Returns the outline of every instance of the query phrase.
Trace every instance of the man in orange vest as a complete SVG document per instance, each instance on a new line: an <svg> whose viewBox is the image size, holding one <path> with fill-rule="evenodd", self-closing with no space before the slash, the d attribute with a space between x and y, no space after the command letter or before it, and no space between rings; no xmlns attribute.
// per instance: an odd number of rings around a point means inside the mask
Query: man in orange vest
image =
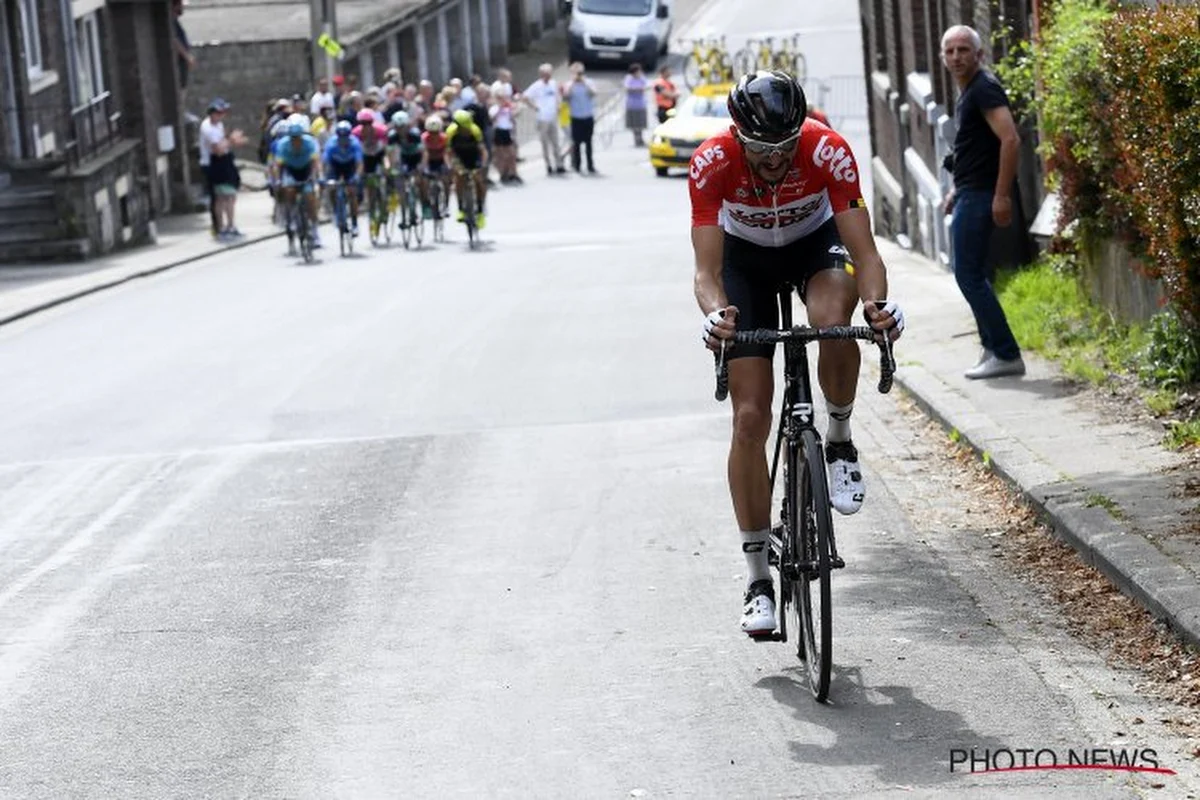
<svg viewBox="0 0 1200 800"><path fill-rule="evenodd" d="M657 115L660 123L664 123L668 119L667 112L675 107L679 94L674 83L670 79L670 69L664 65L659 71L659 78L655 80L653 87L657 109Z"/></svg>

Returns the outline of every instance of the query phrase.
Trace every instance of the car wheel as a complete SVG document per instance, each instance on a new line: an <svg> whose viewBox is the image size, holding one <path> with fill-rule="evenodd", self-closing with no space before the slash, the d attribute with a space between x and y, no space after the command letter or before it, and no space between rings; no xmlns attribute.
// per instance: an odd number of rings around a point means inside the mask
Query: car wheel
<svg viewBox="0 0 1200 800"><path fill-rule="evenodd" d="M657 177L668 177L668 167L656 167L655 170Z"/></svg>

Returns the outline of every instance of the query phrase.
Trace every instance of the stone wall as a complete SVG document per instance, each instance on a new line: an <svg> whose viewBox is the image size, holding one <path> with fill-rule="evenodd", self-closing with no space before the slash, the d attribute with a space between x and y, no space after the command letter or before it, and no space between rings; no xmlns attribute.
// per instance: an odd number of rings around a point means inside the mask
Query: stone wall
<svg viewBox="0 0 1200 800"><path fill-rule="evenodd" d="M240 129L246 133L250 143L240 155L255 159L264 107L272 99L298 92L307 97L311 96L315 82L311 73L309 49L305 40L226 43L215 45L198 45L193 48L196 66L192 73L188 94L188 111L201 117L212 98L221 97L232 105L226 121L226 131Z"/></svg>
<svg viewBox="0 0 1200 800"><path fill-rule="evenodd" d="M137 141L127 140L80 167L72 170L62 167L51 174L61 221L67 239L87 239L93 256L142 242L147 238L151 211L148 194L139 186L139 171L145 158L143 144Z"/></svg>
<svg viewBox="0 0 1200 800"><path fill-rule="evenodd" d="M109 83L118 100L122 115L122 132L124 136L144 142L139 175L156 213L165 214L172 208L172 198L169 184L159 178L166 171L164 159L172 156L159 150L159 129L165 127L174 129L175 146L174 157L182 159L184 148L179 124L176 61L171 44L173 32L170 0L151 2L121 2L117 0L109 6L110 42L132 43L127 46L113 47L109 56L115 68Z"/></svg>
<svg viewBox="0 0 1200 800"><path fill-rule="evenodd" d="M1137 269L1133 259L1119 243L1109 239L1086 243L1082 250L1081 266L1082 270L1081 280L1090 297L1114 313L1119 318L1127 322L1144 322L1163 308L1165 301L1165 294L1160 280L1144 277Z"/></svg>

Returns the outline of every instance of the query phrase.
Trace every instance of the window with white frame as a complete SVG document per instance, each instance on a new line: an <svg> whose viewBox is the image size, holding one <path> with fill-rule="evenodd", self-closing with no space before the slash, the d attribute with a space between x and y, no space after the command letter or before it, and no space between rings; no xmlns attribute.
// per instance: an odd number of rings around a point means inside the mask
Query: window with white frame
<svg viewBox="0 0 1200 800"><path fill-rule="evenodd" d="M42 52L38 11L38 0L18 0L19 11L26 66L27 71L31 79L41 77L43 71Z"/></svg>
<svg viewBox="0 0 1200 800"><path fill-rule="evenodd" d="M101 22L99 12L94 11L76 20L77 67L79 72L77 86L79 95L76 101L77 105L85 105L105 92L105 86L103 53L101 47Z"/></svg>

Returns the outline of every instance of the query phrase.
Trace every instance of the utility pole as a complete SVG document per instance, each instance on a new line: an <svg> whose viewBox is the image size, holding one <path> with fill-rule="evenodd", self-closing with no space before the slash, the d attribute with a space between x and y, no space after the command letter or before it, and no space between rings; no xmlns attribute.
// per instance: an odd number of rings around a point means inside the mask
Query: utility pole
<svg viewBox="0 0 1200 800"><path fill-rule="evenodd" d="M338 35L336 9L336 0L310 0L310 41L312 76L314 81L323 75L331 78L335 73L335 59L324 46L318 43L324 36L336 41Z"/></svg>

